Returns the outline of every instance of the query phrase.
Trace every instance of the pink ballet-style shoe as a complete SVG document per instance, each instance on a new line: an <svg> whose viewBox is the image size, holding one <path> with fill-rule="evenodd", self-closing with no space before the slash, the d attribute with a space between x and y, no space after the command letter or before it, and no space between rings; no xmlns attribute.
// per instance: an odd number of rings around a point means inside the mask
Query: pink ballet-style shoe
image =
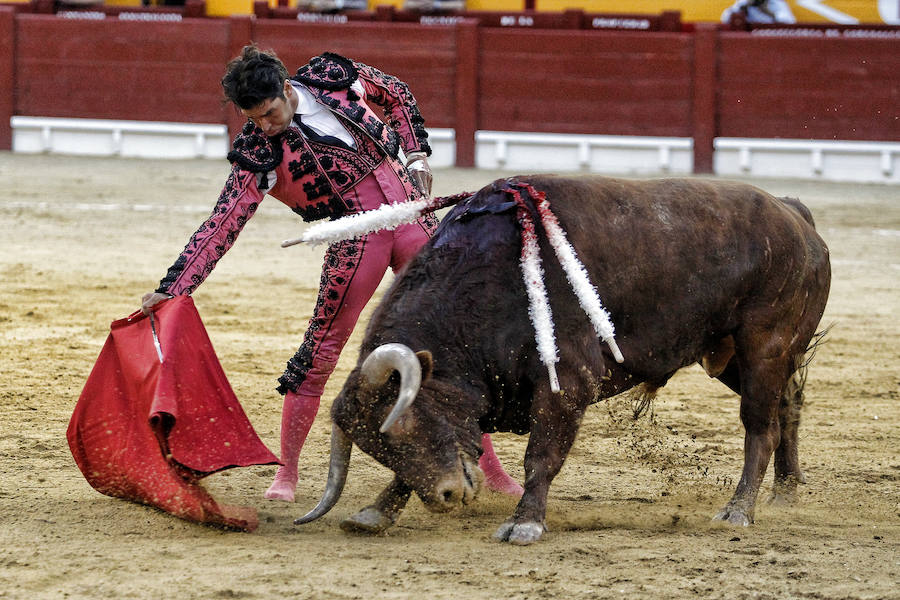
<svg viewBox="0 0 900 600"><path fill-rule="evenodd" d="M486 488L493 491L510 495L516 497L521 497L524 492L524 488L504 470L502 465L496 455L492 445L491 439L489 434L483 434L482 441L483 453L479 460L479 465L485 476L485 480L484 484Z"/></svg>
<svg viewBox="0 0 900 600"><path fill-rule="evenodd" d="M491 476L486 475L484 484L487 489L512 496L517 497L521 497L524 492L524 487L506 473L502 473Z"/></svg>
<svg viewBox="0 0 900 600"><path fill-rule="evenodd" d="M296 472L292 476L284 466L278 468L273 482L264 495L265 499L278 500L289 502L294 502L295 498L295 491L298 478Z"/></svg>

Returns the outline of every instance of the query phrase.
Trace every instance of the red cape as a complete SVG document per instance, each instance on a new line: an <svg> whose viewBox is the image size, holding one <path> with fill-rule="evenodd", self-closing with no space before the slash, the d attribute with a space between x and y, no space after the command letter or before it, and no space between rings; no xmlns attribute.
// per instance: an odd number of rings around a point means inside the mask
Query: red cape
<svg viewBox="0 0 900 600"><path fill-rule="evenodd" d="M254 508L219 505L197 481L204 476L230 467L279 463L277 459L258 438L229 384L190 296L179 296L154 307L154 319L163 361L158 356L151 328L151 320L140 312L112 323L110 333L78 401L68 427L67 439L75 461L90 485L103 494L152 505L187 520L218 524L252 532L259 523Z"/></svg>

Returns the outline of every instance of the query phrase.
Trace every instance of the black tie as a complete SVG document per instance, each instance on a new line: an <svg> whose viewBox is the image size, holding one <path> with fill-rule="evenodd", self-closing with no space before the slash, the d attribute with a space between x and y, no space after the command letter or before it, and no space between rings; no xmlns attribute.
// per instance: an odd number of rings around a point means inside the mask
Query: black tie
<svg viewBox="0 0 900 600"><path fill-rule="evenodd" d="M310 127L302 122L300 115L295 115L293 120L301 130L305 137L313 141L340 147L352 151L354 149L340 139L334 136L322 135L316 132Z"/></svg>

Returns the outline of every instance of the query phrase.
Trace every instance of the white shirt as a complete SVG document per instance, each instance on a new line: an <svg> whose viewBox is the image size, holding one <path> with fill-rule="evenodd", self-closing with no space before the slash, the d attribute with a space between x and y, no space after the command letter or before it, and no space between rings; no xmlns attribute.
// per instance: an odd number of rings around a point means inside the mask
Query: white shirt
<svg viewBox="0 0 900 600"><path fill-rule="evenodd" d="M335 115L328 109L316 101L314 96L306 87L291 80L290 83L300 99L294 114L299 115L302 123L314 130L317 134L336 137L352 148L356 149L356 144L354 139ZM257 173L258 186L267 194L275 185L277 181L276 171L272 170L266 173ZM365 99L365 91L358 78L349 88L361 97ZM295 124L291 123L291 127L297 128Z"/></svg>
<svg viewBox="0 0 900 600"><path fill-rule="evenodd" d="M300 118L304 125L308 126L318 134L336 137L352 148L356 147L354 139L331 111L316 101L312 93L301 84L291 81L292 88L298 93L299 101L295 112ZM361 82L357 79L349 88L362 98L365 98L365 92Z"/></svg>

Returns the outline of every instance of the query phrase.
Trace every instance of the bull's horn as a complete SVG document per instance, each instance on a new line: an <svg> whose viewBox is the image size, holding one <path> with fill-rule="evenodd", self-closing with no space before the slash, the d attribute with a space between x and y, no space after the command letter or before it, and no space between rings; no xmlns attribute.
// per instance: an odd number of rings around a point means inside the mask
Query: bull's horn
<svg viewBox="0 0 900 600"><path fill-rule="evenodd" d="M326 488L321 499L316 507L305 515L294 520L294 524L302 524L316 520L331 510L340 498L347 477L352 447L352 441L338 426L333 425L332 429L331 450L330 462Z"/></svg>
<svg viewBox="0 0 900 600"><path fill-rule="evenodd" d="M421 365L418 358L410 348L402 344L396 343L390 343L379 346L364 361L361 368L361 374L370 384L379 385L384 383L394 370L399 371L401 382L400 392L397 400L388 416L378 430L382 433L386 432L409 407L415 398L420 388L422 374Z"/></svg>

